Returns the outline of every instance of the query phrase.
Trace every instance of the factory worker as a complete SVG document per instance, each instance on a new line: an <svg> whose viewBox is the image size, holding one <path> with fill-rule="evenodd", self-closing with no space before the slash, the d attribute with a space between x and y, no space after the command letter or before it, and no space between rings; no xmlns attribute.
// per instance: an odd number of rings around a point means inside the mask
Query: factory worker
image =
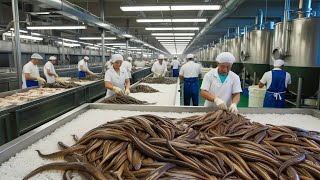
<svg viewBox="0 0 320 180"><path fill-rule="evenodd" d="M41 85L46 83L45 79L41 78L39 72L38 66L36 65L40 62L39 61L43 59L39 54L35 53L33 55L32 53L31 59L28 63L23 66L22 77L23 85L22 83L22 88L27 88Z"/></svg>
<svg viewBox="0 0 320 180"><path fill-rule="evenodd" d="M216 58L217 64L218 62L218 67L210 70L209 72L205 74L202 84L201 89L201 93L202 97L206 99L204 106L208 107L213 107L216 105L218 108L226 110L227 109L234 114L238 113L237 105L240 100L240 92L242 92L240 80L239 76L230 70L235 60L235 57L231 53L227 52L221 52Z"/></svg>
<svg viewBox="0 0 320 180"><path fill-rule="evenodd" d="M89 70L88 65L89 57L85 56L84 57L84 58L78 62L78 76L79 78L87 76L86 75L86 74L90 74L93 75L94 73Z"/></svg>
<svg viewBox="0 0 320 180"><path fill-rule="evenodd" d="M173 72L173 77L178 77L179 75L179 70L180 62L178 61L176 55L170 64L172 66Z"/></svg>
<svg viewBox="0 0 320 180"><path fill-rule="evenodd" d="M131 65L132 58L131 57L127 57L127 59L121 63L123 64L120 66L127 70L128 75L130 79L132 78L131 74L132 68L132 63Z"/></svg>
<svg viewBox="0 0 320 180"><path fill-rule="evenodd" d="M181 64L182 65L186 64L187 62L186 58L184 58Z"/></svg>
<svg viewBox="0 0 320 180"><path fill-rule="evenodd" d="M57 80L54 78L58 77L57 73L55 71L54 64L56 64L56 58L55 56L51 56L49 59L49 61L45 64L43 69L45 77L46 77L47 83L53 83Z"/></svg>
<svg viewBox="0 0 320 180"><path fill-rule="evenodd" d="M158 57L158 61L156 61L153 65L151 70L154 75L152 76L155 77L164 77L167 71L167 65L164 61L164 57L165 59L164 55L160 54Z"/></svg>
<svg viewBox="0 0 320 180"><path fill-rule="evenodd" d="M198 106L199 98L199 85L198 80L199 82L199 76L201 76L201 66L198 64L194 62L194 58L193 54L188 54L187 56L187 60L188 62L182 66L180 72L179 76L180 80L184 82L184 104L185 106L189 106L190 104L190 99L192 99L193 105L194 106Z"/></svg>
<svg viewBox="0 0 320 180"><path fill-rule="evenodd" d="M105 76L105 86L107 90L106 98L107 97L109 97L116 93L120 94L124 94L129 95L130 91L129 89L130 87L130 82L128 74L125 68L121 67L123 60L123 56L120 54L113 54L111 58L112 64L113 64L111 68L106 71Z"/></svg>
<svg viewBox="0 0 320 180"><path fill-rule="evenodd" d="M261 88L265 85L267 86L267 90L265 95L263 107L285 108L285 94L287 90L288 84L291 84L291 75L283 70L284 65L284 61L279 59L274 61L274 67L272 70L265 73L264 74L258 85L260 89Z"/></svg>
<svg viewBox="0 0 320 180"><path fill-rule="evenodd" d="M105 70L107 70L111 68L112 66L111 58L110 60L106 62L104 68L105 66Z"/></svg>

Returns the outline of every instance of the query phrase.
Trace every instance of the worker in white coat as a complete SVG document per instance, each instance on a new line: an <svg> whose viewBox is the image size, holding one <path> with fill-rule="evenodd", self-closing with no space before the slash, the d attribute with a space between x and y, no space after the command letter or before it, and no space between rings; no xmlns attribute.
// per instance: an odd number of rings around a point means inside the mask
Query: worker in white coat
<svg viewBox="0 0 320 180"><path fill-rule="evenodd" d="M184 85L183 92L184 90L183 96L184 94L184 105L189 107L190 103L191 98L192 100L193 106L198 106L199 100L199 76L201 76L202 71L201 66L193 61L194 59L194 55L192 54L188 54L187 56L187 60L188 62L182 66L180 72L179 77L182 83L183 80Z"/></svg>
<svg viewBox="0 0 320 180"><path fill-rule="evenodd" d="M179 75L179 68L180 64L179 59L178 61L176 55L170 64L172 67L173 73L173 77L178 77Z"/></svg>
<svg viewBox="0 0 320 180"><path fill-rule="evenodd" d="M205 106L210 107L214 107L215 105L219 108L224 110L228 109L231 113L237 114L238 112L237 106L240 100L240 92L242 92L240 80L239 76L230 70L235 60L235 58L231 53L227 52L221 52L216 58L217 64L218 62L218 67L210 70L209 72L205 74L202 84L201 89L201 94L204 99L206 99Z"/></svg>
<svg viewBox="0 0 320 180"><path fill-rule="evenodd" d="M46 64L45 64L43 69L45 77L46 77L47 83L54 83L56 81L56 77L59 77L56 72L54 66L55 63L56 65L56 58L55 56L51 56Z"/></svg>
<svg viewBox="0 0 320 180"><path fill-rule="evenodd" d="M121 67L123 60L123 56L120 54L116 54L112 55L111 59L113 66L105 72L105 86L107 90L106 98L107 97L109 97L116 93L118 94L122 94L129 95L130 91L129 89L130 87L130 82L128 74L125 68Z"/></svg>
<svg viewBox="0 0 320 180"><path fill-rule="evenodd" d="M267 90L265 95L263 107L285 108L285 94L287 90L288 84L291 84L291 75L283 70L284 65L284 61L280 59L274 61L274 67L272 70L265 73L264 74L258 85L260 89L266 85L267 86Z"/></svg>
<svg viewBox="0 0 320 180"><path fill-rule="evenodd" d="M164 77L167 71L167 65L164 61L164 57L165 59L164 55L160 54L158 57L158 61L156 61L153 65L151 70L154 75L152 76L155 77Z"/></svg>
<svg viewBox="0 0 320 180"><path fill-rule="evenodd" d="M128 58L124 61L122 63L121 67L122 67L127 70L127 72L130 80L132 78L131 74L132 68L132 63L131 65L132 58L130 57L126 57Z"/></svg>
<svg viewBox="0 0 320 180"><path fill-rule="evenodd" d="M93 75L94 73L89 70L88 65L89 57L85 56L84 57L84 58L78 62L78 76L79 78L87 76L86 75L86 74L90 74Z"/></svg>
<svg viewBox="0 0 320 180"><path fill-rule="evenodd" d="M107 70L111 68L112 66L111 58L110 60L106 62L104 68L105 66L105 70Z"/></svg>
<svg viewBox="0 0 320 180"><path fill-rule="evenodd" d="M22 88L27 88L41 85L46 83L45 79L41 78L39 73L39 69L37 65L39 62L39 61L43 59L39 54L35 53L33 55L32 53L31 59L28 63L23 66L22 77L23 85L22 83Z"/></svg>

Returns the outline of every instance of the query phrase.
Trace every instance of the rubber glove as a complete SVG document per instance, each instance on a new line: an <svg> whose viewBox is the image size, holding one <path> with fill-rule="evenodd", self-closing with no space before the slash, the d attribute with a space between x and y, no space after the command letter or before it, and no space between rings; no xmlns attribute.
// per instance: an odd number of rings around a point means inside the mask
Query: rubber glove
<svg viewBox="0 0 320 180"><path fill-rule="evenodd" d="M94 73L92 71L88 70L87 71L90 75L94 75Z"/></svg>
<svg viewBox="0 0 320 180"><path fill-rule="evenodd" d="M165 77L166 72L164 72L161 76L161 77Z"/></svg>
<svg viewBox="0 0 320 180"><path fill-rule="evenodd" d="M112 90L116 92L118 94L124 94L123 90L121 88L114 86L113 86Z"/></svg>
<svg viewBox="0 0 320 180"><path fill-rule="evenodd" d="M220 98L216 97L214 100L214 103L221 109L226 110L227 108L226 103L222 100Z"/></svg>
<svg viewBox="0 0 320 180"><path fill-rule="evenodd" d="M152 72L157 76L160 76L160 74L156 72Z"/></svg>
<svg viewBox="0 0 320 180"><path fill-rule="evenodd" d="M53 75L57 78L59 77L58 74Z"/></svg>
<svg viewBox="0 0 320 180"><path fill-rule="evenodd" d="M129 95L130 94L130 90L128 89L125 90L125 95Z"/></svg>
<svg viewBox="0 0 320 180"><path fill-rule="evenodd" d="M45 84L46 82L46 80L40 77L38 77L36 78L39 83L41 84Z"/></svg>
<svg viewBox="0 0 320 180"><path fill-rule="evenodd" d="M229 108L229 111L232 113L237 115L238 113L237 105L238 104L232 103Z"/></svg>

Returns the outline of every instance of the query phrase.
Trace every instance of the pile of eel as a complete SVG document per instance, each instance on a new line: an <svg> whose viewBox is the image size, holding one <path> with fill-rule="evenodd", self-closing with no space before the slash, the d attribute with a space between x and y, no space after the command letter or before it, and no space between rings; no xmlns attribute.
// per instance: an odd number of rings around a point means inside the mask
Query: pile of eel
<svg viewBox="0 0 320 180"><path fill-rule="evenodd" d="M48 83L43 86L43 87L48 88L63 88L67 89L82 86L73 82L55 82L53 83Z"/></svg>
<svg viewBox="0 0 320 180"><path fill-rule="evenodd" d="M116 104L138 104L143 105L152 104L154 103L150 103L146 101L141 101L137 99L130 96L129 96L122 94L115 94L103 100L101 103Z"/></svg>
<svg viewBox="0 0 320 180"><path fill-rule="evenodd" d="M147 77L143 79L142 78L141 82L153 84L173 84L177 83L177 79L173 78L165 77Z"/></svg>
<svg viewBox="0 0 320 180"><path fill-rule="evenodd" d="M95 81L99 80L104 79L104 74L97 74L93 75L86 75L86 77L77 78L73 78L67 81L74 82L80 82L91 81Z"/></svg>
<svg viewBox="0 0 320 180"><path fill-rule="evenodd" d="M204 114L179 119L166 117L160 117L149 114L127 117L103 124L89 131L80 139L75 138L76 142L73 146L69 147L60 142L58 144L63 150L50 154L43 154L38 150L39 157L50 159L64 157L66 162L56 162L42 166L29 173L24 179L28 179L38 173L53 169L64 170L64 178L68 179L74 170L78 170L79 174L88 179L108 180L113 179L191 179L213 180L220 179L242 179L249 180L254 179L279 180L298 179L320 179L320 133L294 127L284 126L264 125L251 121L240 115L234 115L226 111L219 110Z"/></svg>
<svg viewBox="0 0 320 180"><path fill-rule="evenodd" d="M133 93L141 93L139 92L146 93L152 93L159 92L158 90L151 87L147 85L144 85L140 84L134 87L130 88L130 92Z"/></svg>

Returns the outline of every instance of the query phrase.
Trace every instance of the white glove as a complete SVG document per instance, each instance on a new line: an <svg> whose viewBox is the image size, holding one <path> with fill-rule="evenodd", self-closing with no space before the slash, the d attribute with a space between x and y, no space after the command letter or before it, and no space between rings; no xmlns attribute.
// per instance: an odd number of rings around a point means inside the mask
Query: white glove
<svg viewBox="0 0 320 180"><path fill-rule="evenodd" d="M157 76L160 76L160 74L156 72L152 72Z"/></svg>
<svg viewBox="0 0 320 180"><path fill-rule="evenodd" d="M114 85L112 90L116 92L118 94L124 94L123 90L120 88L115 86Z"/></svg>
<svg viewBox="0 0 320 180"><path fill-rule="evenodd" d="M165 73L166 75L165 71L161 76L161 77L165 77Z"/></svg>
<svg viewBox="0 0 320 180"><path fill-rule="evenodd" d="M214 102L220 109L225 110L227 109L226 103L222 100L220 98L216 97L214 100Z"/></svg>
<svg viewBox="0 0 320 180"><path fill-rule="evenodd" d="M46 83L46 80L40 77L35 78L37 79L37 80L41 85Z"/></svg>
<svg viewBox="0 0 320 180"><path fill-rule="evenodd" d="M130 94L130 90L128 89L125 90L125 95L129 95Z"/></svg>
<svg viewBox="0 0 320 180"><path fill-rule="evenodd" d="M92 71L88 70L87 71L90 75L94 75L94 73Z"/></svg>
<svg viewBox="0 0 320 180"><path fill-rule="evenodd" d="M57 78L58 76L59 78L58 74L53 75Z"/></svg>
<svg viewBox="0 0 320 180"><path fill-rule="evenodd" d="M232 113L236 114L237 116L238 112L237 105L238 104L232 103L229 108L229 111Z"/></svg>

